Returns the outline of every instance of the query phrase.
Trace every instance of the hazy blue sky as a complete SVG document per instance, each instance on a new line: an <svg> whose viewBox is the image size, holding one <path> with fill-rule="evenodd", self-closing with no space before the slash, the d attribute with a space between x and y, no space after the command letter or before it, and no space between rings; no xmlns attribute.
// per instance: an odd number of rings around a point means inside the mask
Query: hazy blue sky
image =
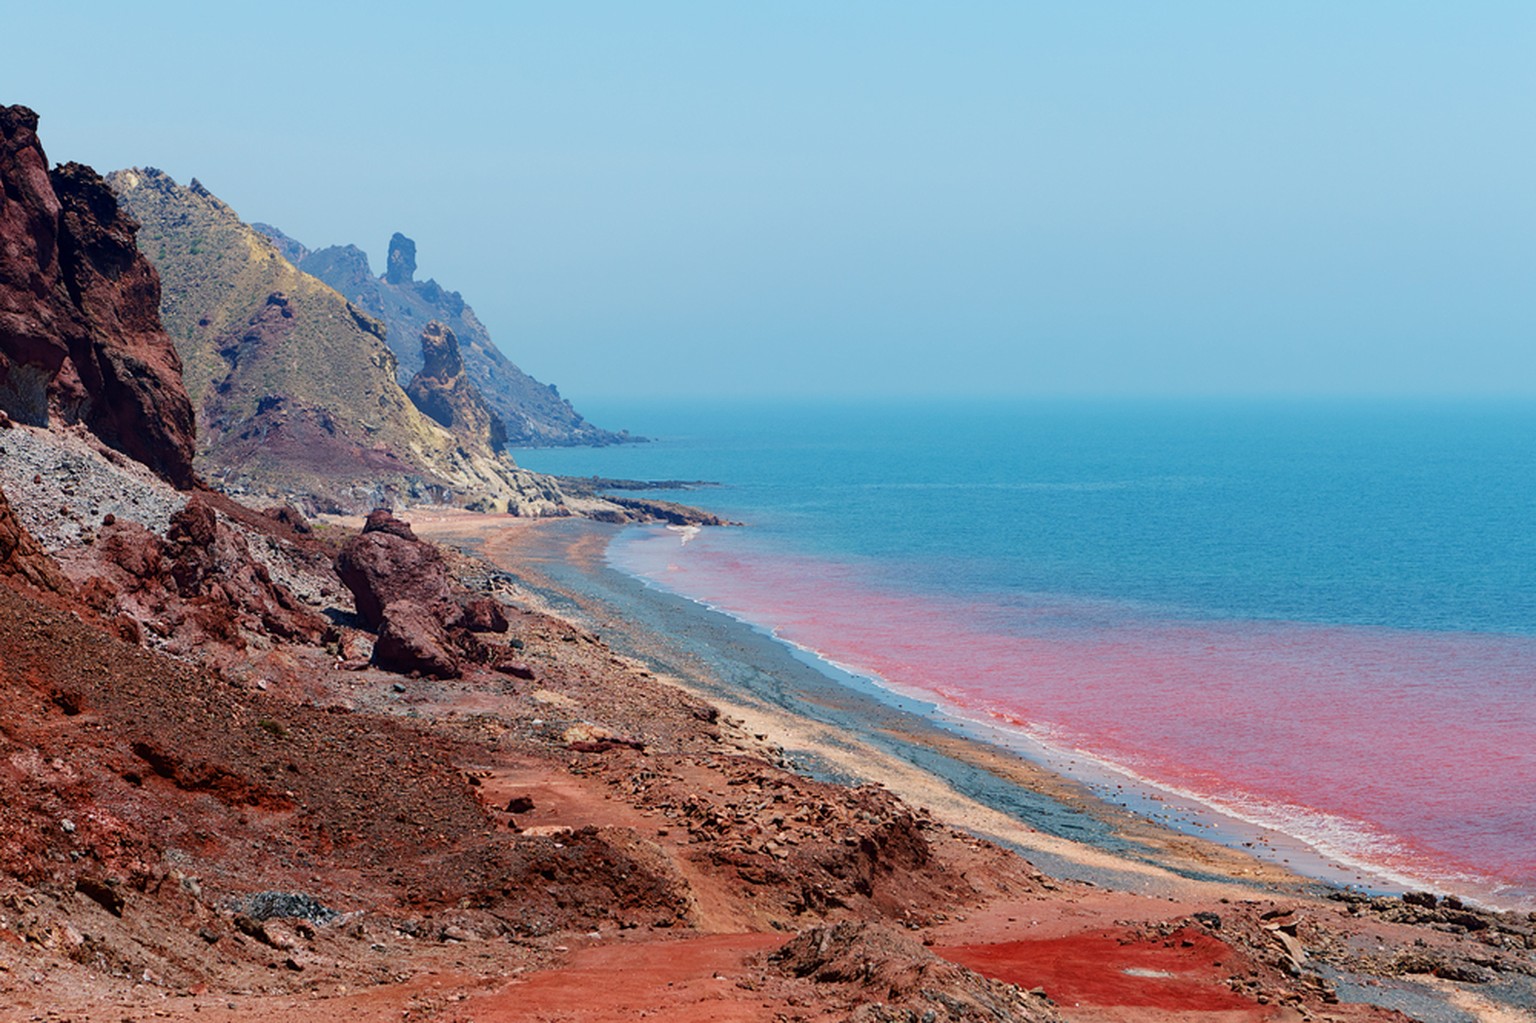
<svg viewBox="0 0 1536 1023"><path fill-rule="evenodd" d="M308 3L13 3L6 12L0 99L38 108L49 156L109 168L148 164L204 183L250 220L270 221L311 246L355 242L380 266L391 231L417 239L421 273L465 294L512 358L577 401L642 389L656 393L1536 393L1536 3L1522 2L902 3Z"/></svg>

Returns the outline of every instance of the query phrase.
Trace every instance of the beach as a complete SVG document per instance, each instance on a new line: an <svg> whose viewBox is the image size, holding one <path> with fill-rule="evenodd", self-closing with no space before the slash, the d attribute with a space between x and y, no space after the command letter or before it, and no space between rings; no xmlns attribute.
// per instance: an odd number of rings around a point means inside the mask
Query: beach
<svg viewBox="0 0 1536 1023"><path fill-rule="evenodd" d="M847 689L1080 781L1107 803L1324 880L1370 892L1423 888L1525 913L1536 908L1533 817L1536 648L1524 571L1532 552L1517 494L1530 478L1528 408L1382 404L928 403L849 407L633 407L658 440L640 449L522 453L531 466L569 472L720 480L696 498L746 529L688 531L657 526L620 531L606 544L606 564L658 591L747 624ZM590 574L630 617L651 615L660 598Z"/></svg>
<svg viewBox="0 0 1536 1023"><path fill-rule="evenodd" d="M516 577L552 611L571 614L612 646L744 722L752 732L772 738L799 771L842 783L878 782L912 805L931 807L944 818L1016 849L1058 877L1168 895L1212 881L1307 887L1310 881L1292 870L1165 827L1095 797L1087 787L1002 748L952 731L931 717L932 706L897 699L829 673L828 666L731 617L651 587L607 565L602 552L618 530L602 524L572 521L501 527L451 514L417 527L426 535L476 551Z"/></svg>
<svg viewBox="0 0 1536 1023"><path fill-rule="evenodd" d="M1016 753L951 729L930 716L932 707L855 686L759 629L643 583L607 565L604 553L616 527L577 521L530 523L452 512L417 516L422 534L477 555L504 571L518 599L592 630L608 646L662 681L708 701L777 759L799 773L844 784L876 784L923 813L1018 853L1046 877L1052 909L1006 900L935 927L926 939L980 965L1015 941L1100 942L1132 921L1247 908L1255 915L1303 913L1325 934L1341 921L1358 921L1364 894L1339 903L1340 888L1320 880L1352 870L1278 837L1262 857L1151 820L1096 796L1088 787ZM1402 1007L1421 1020L1514 1020L1530 997L1524 981L1486 1001L1433 980L1428 984L1327 970L1345 1001ZM1208 993L1186 1006L1214 1010L1220 1000ZM1140 1014L1102 1018L1158 1018L1147 1003Z"/></svg>

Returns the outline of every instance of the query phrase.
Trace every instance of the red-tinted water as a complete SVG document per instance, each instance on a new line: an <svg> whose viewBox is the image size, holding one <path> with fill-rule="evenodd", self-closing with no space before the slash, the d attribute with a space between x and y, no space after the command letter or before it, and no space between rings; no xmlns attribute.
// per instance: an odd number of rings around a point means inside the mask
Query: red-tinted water
<svg viewBox="0 0 1536 1023"><path fill-rule="evenodd" d="M704 534L684 546L673 533L633 535L611 553L618 566L764 627L830 660L900 688L930 693L963 712L1011 724L1062 749L1089 753L1251 821L1299 837L1326 854L1512 906L1536 906L1536 638L1278 623L1158 619L1135 610L1044 599L1028 605L913 594L873 584L856 568L807 558L768 556L735 537Z"/></svg>

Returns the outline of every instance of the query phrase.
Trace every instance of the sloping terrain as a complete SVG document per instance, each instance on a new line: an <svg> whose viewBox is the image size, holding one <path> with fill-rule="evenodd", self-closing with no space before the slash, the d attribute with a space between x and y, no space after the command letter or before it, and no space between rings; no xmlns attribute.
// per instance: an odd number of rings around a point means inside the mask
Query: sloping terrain
<svg viewBox="0 0 1536 1023"><path fill-rule="evenodd" d="M396 359L385 343L382 324L282 258L272 244L197 181L183 187L156 169L119 170L107 179L142 226L137 244L159 270L163 286L161 309L166 329L181 352L187 390L199 414L197 469L226 492L299 502L317 508L364 510L387 500L450 501L523 514L561 514L565 504L556 484L487 453L469 449L415 408L396 380Z"/></svg>
<svg viewBox="0 0 1536 1023"><path fill-rule="evenodd" d="M268 588L332 627L316 638L241 615L238 632L177 645L178 620L130 593L132 575L196 612L204 590L175 595L192 548L176 550L177 525L160 538L162 570L105 531L92 542L57 552L83 605L15 582L0 585L0 907L0 1003L23 1013L114 1020L151 1011L170 1019L408 1018L622 1020L657 1012L678 1020L1221 1021L1403 1019L1338 997L1336 970L1367 970L1395 985L1430 983L1491 1014L1534 973L1529 922L1422 898L1332 901L1211 883L1178 898L1110 892L1045 877L1017 856L950 827L877 787L814 782L786 768L774 748L577 625L532 608L500 572L448 553L466 601L493 600L506 619L506 632L480 635L501 654L444 679L395 674L368 662L369 635L334 573L332 555L372 536L418 545L408 524L380 516L364 536L225 507L190 514L221 533L218 578L236 580L260 550Z"/></svg>

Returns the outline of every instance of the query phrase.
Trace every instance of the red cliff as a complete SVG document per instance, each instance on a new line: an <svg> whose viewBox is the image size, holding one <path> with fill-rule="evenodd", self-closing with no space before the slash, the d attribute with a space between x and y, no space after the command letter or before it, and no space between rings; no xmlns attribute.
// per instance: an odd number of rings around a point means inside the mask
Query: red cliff
<svg viewBox="0 0 1536 1023"><path fill-rule="evenodd" d="M137 223L120 208L112 191L92 169L73 162L51 169L37 136L37 114L23 106L0 107L0 373L0 408L20 422L41 427L55 422L83 424L107 444L144 463L181 489L193 485L194 416L181 379L181 362L159 319L160 283L155 270L135 247Z"/></svg>

